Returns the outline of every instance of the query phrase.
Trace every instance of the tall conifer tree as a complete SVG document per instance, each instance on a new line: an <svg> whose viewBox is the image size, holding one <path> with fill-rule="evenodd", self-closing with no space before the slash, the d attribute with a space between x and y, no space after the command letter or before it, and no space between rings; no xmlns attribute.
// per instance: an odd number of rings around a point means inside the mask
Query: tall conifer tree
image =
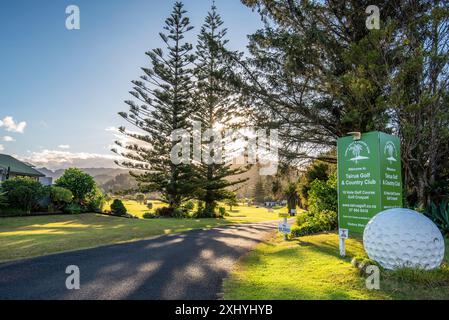
<svg viewBox="0 0 449 320"><path fill-rule="evenodd" d="M145 191L160 191L163 200L173 209L179 207L192 191L190 173L190 167L186 164L176 164L171 161L170 154L177 141L172 141L171 136L175 130L188 128L188 118L192 111L192 105L191 101L193 89L192 78L192 64L194 57L191 44L185 41L185 34L193 28L190 24L182 3L176 2L170 16L166 19L164 29L160 36L165 45L165 52L159 48L147 52L151 64L151 68L142 68L144 74L139 80L133 81L134 87L130 93L138 100L132 101L125 101L129 108L129 112L123 112L119 113L123 118L136 127L143 133L131 133L120 127L122 133L136 140L136 143L124 146L119 142L116 143L126 151L115 151L128 159L119 163L121 166L141 171L132 173Z"/></svg>
<svg viewBox="0 0 449 320"><path fill-rule="evenodd" d="M228 42L225 38L227 31L223 26L223 22L214 4L207 16L199 34L196 54L197 58L195 73L197 80L197 90L195 98L197 112L193 115L195 120L201 123L203 135L206 130L215 129L219 126L226 127L229 121L234 117L235 105L235 95L229 84L233 74L233 66L224 58L222 50ZM225 161L223 152L222 163L207 163L203 161L196 166L197 178L199 178L199 186L197 198L205 203L205 209L200 213L204 216L213 216L218 201L229 199L235 196L230 188L246 180L244 179L229 179L229 177L242 173L244 169L240 167L233 167ZM217 156L218 150L209 150L205 145L212 144L217 137L213 136L203 141L202 152L207 153L212 157Z"/></svg>

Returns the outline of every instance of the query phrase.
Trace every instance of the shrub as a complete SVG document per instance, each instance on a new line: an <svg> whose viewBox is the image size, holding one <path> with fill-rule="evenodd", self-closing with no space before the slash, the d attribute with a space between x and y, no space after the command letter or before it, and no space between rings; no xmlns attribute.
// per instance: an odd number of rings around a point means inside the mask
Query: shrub
<svg viewBox="0 0 449 320"><path fill-rule="evenodd" d="M5 207L6 207L8 203L8 199L6 195L6 192L0 192L0 208Z"/></svg>
<svg viewBox="0 0 449 320"><path fill-rule="evenodd" d="M127 210L125 206L121 200L117 199L115 199L111 205L111 210L113 214L120 216L125 215L127 212Z"/></svg>
<svg viewBox="0 0 449 320"><path fill-rule="evenodd" d="M55 205L52 203L50 203L47 207L47 212L50 213L56 213L60 210L59 208L57 209Z"/></svg>
<svg viewBox="0 0 449 320"><path fill-rule="evenodd" d="M189 201L185 203L183 207L183 209L187 212L188 212L194 209L195 206L193 201Z"/></svg>
<svg viewBox="0 0 449 320"><path fill-rule="evenodd" d="M223 217L226 216L226 209L223 207L219 207L219 217Z"/></svg>
<svg viewBox="0 0 449 320"><path fill-rule="evenodd" d="M146 219L151 219L158 218L158 215L155 213L149 212L147 212L143 214L143 218Z"/></svg>
<svg viewBox="0 0 449 320"><path fill-rule="evenodd" d="M63 209L64 213L71 214L80 214L84 212L85 210L86 209L82 206L76 203L70 203Z"/></svg>
<svg viewBox="0 0 449 320"><path fill-rule="evenodd" d="M9 207L5 207L0 209L0 217L5 216L9 217L18 216L24 216L25 212L21 209Z"/></svg>
<svg viewBox="0 0 449 320"><path fill-rule="evenodd" d="M103 210L104 206L106 203L106 198L100 189L96 186L95 186L93 190L86 198L86 202L87 210L91 212L101 213Z"/></svg>
<svg viewBox="0 0 449 320"><path fill-rule="evenodd" d="M205 211L204 203L203 201L199 201L198 204L196 212L192 215L196 218L201 218L206 217L204 216L209 214Z"/></svg>
<svg viewBox="0 0 449 320"><path fill-rule="evenodd" d="M50 189L50 196L52 203L50 207L49 205L49 211L53 212L54 211L63 209L67 204L71 203L73 196L72 192L70 190L60 187L56 186L52 186ZM52 209L56 209L57 210L52 210Z"/></svg>
<svg viewBox="0 0 449 320"><path fill-rule="evenodd" d="M147 203L147 208L151 210L152 208L153 210L153 203L149 201Z"/></svg>
<svg viewBox="0 0 449 320"><path fill-rule="evenodd" d="M209 206L205 206L203 202L199 202L198 205L198 207L196 211L193 215L195 218L213 218L217 216L216 209L216 205Z"/></svg>
<svg viewBox="0 0 449 320"><path fill-rule="evenodd" d="M291 235L295 237L309 235L314 234L319 232L335 230L338 224L338 219L336 211L322 211L324 212L316 213L308 212L297 216L297 220L296 225L292 226Z"/></svg>
<svg viewBox="0 0 449 320"><path fill-rule="evenodd" d="M329 174L337 168L327 163L325 163L319 160L314 160L310 165L306 167L306 170L299 180L299 184L298 188L300 200L303 208L308 210L308 204L309 192L311 187L311 183L316 180L327 181L329 178Z"/></svg>
<svg viewBox="0 0 449 320"><path fill-rule="evenodd" d="M88 195L95 191L95 182L92 176L76 168L71 168L66 170L60 178L56 180L55 185L61 187L68 189L72 192L75 201L81 204L85 202Z"/></svg>
<svg viewBox="0 0 449 320"><path fill-rule="evenodd" d="M427 217L433 221L444 235L449 235L449 202L447 201L443 201L438 205L432 202L430 206L428 206L424 213Z"/></svg>
<svg viewBox="0 0 449 320"><path fill-rule="evenodd" d="M308 192L308 201L309 211L314 213L318 213L324 211L332 211L336 212L338 204L337 199L337 180L336 173L332 173L327 181L317 180L313 181L310 186L310 190Z"/></svg>
<svg viewBox="0 0 449 320"><path fill-rule="evenodd" d="M40 200L46 195L46 189L37 181L31 178L26 177L24 178L15 178L2 182L2 189L4 193L6 191L7 201L12 208L20 209L30 213L33 208L37 208Z"/></svg>
<svg viewBox="0 0 449 320"><path fill-rule="evenodd" d="M177 208L175 208L172 213L172 217L175 218L185 218L186 216L186 212L184 210Z"/></svg>
<svg viewBox="0 0 449 320"><path fill-rule="evenodd" d="M165 207L161 207L161 208L156 209L156 215L160 217L165 217L182 218L186 217L186 215L184 211L180 209L176 208Z"/></svg>
<svg viewBox="0 0 449 320"><path fill-rule="evenodd" d="M156 215L160 216L161 217L172 217L174 209L173 208L165 207L161 207L156 209Z"/></svg>

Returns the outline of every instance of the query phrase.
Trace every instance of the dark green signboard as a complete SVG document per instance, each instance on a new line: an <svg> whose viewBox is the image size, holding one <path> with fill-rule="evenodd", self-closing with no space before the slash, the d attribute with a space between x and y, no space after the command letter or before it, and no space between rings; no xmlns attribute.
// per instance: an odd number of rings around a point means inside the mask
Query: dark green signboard
<svg viewBox="0 0 449 320"><path fill-rule="evenodd" d="M338 158L338 194L339 228L346 229L356 233L362 233L369 220L379 212L391 208L402 207L402 188L400 144L398 137L379 132L369 132L362 135L360 140L356 140L351 136L339 138L337 150Z"/></svg>

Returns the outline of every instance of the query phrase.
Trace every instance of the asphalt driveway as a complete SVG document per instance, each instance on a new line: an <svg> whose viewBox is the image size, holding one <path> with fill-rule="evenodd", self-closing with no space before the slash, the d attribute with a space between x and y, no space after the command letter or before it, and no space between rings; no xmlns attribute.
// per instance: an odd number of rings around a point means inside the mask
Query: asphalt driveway
<svg viewBox="0 0 449 320"><path fill-rule="evenodd" d="M238 259L252 248L277 227L277 222L258 223L234 225L206 230L196 230L178 234L166 235L147 240L64 253L7 263L0 264L0 299L170 299L215 299L220 298L222 282ZM64 272L69 265L76 265L80 271L80 290L67 290L66 279L69 275Z"/></svg>

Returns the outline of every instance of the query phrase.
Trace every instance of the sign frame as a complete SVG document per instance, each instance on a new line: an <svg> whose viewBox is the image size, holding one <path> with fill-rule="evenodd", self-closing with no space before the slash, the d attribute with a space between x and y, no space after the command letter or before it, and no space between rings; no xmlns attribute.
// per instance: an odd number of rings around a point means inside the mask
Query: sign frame
<svg viewBox="0 0 449 320"><path fill-rule="evenodd" d="M338 210L338 224L340 229L348 229L349 232L358 234L363 233L365 227L369 220L381 211L391 208L402 207L402 183L400 145L399 137L380 132L374 131L355 136L346 136L337 140L337 161L338 165L337 174Z"/></svg>

